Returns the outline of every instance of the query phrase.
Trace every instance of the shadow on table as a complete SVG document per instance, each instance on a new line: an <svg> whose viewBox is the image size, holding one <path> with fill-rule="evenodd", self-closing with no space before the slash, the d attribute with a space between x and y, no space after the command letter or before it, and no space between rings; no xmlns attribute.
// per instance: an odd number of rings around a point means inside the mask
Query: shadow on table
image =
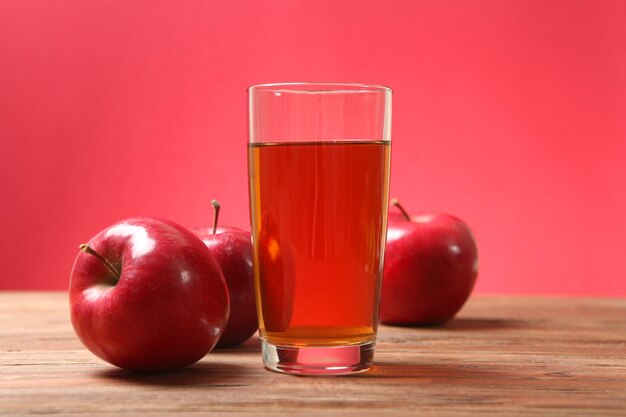
<svg viewBox="0 0 626 417"><path fill-rule="evenodd" d="M245 367L237 365L222 363L207 363L199 362L191 366L177 371L158 373L139 373L117 368L110 368L94 372L94 377L117 382L123 382L140 385L169 386L200 386L205 388L216 387L226 387L247 386L247 384L242 384L242 375L246 373Z"/></svg>
<svg viewBox="0 0 626 417"><path fill-rule="evenodd" d="M526 321L517 319L492 319L463 317L461 318L455 318L439 326L432 328L439 328L445 330L459 330L478 331L493 330L512 329L516 329L529 326Z"/></svg>
<svg viewBox="0 0 626 417"><path fill-rule="evenodd" d="M160 373L139 373L117 368L110 368L95 372L96 377L110 380L142 385L175 386L182 386L225 387L247 386L249 384L241 384L242 377L246 372L246 367L222 362L205 362L201 361L188 367L177 371ZM251 353L257 355L261 352L259 336L254 335L247 341L237 346L221 349L213 349L209 355L215 357L223 355L244 354Z"/></svg>
<svg viewBox="0 0 626 417"><path fill-rule="evenodd" d="M438 381L448 383L455 383L466 384L472 380L483 380L492 381L496 379L506 378L510 378L510 373L505 370L496 368L496 365L471 363L471 364L450 363L440 364L421 364L378 361L371 370L357 376L392 379L399 378L423 379L432 382Z"/></svg>
<svg viewBox="0 0 626 417"><path fill-rule="evenodd" d="M473 318L464 318L455 318L441 325L432 325L428 326L408 324L392 325L387 324L387 326L396 327L422 329L435 330L458 331L483 331L509 329L517 329L529 326L525 321L513 319L495 319Z"/></svg>

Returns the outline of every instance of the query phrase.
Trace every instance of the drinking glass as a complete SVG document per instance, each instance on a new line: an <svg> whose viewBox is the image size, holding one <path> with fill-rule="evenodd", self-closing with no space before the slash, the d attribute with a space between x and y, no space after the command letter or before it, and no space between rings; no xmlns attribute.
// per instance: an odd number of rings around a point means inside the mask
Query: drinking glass
<svg viewBox="0 0 626 417"><path fill-rule="evenodd" d="M364 371L373 365L386 235L391 142L391 89L376 85L326 83L258 84L249 88L249 181L254 271L261 343L264 364L269 370L298 374L346 374Z"/></svg>

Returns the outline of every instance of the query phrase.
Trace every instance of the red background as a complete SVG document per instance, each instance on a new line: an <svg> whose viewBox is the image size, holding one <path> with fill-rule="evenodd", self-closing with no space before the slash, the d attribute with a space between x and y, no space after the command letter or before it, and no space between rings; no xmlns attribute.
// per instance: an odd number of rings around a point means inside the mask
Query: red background
<svg viewBox="0 0 626 417"><path fill-rule="evenodd" d="M349 81L383 83L394 88L392 193L412 211L446 211L464 218L475 231L482 260L477 292L612 295L626 295L626 1L362 1L225 1L1 0L0 5L0 103L1 289L65 289L78 245L117 220L138 214L169 218L189 227L210 223L210 198L223 201L223 223L249 228L246 163L246 86L257 83L287 81Z"/></svg>

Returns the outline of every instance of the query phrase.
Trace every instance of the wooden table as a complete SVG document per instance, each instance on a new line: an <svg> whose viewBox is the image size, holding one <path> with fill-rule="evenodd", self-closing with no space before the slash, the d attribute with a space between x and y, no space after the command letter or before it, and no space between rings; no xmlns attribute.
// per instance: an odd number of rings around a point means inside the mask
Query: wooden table
<svg viewBox="0 0 626 417"><path fill-rule="evenodd" d="M209 415L213 414L378 416L382 414L455 416L504 415L626 416L626 299L541 298L519 297L473 297L455 320L442 327L431 328L381 327L374 371L351 377L299 377L268 372L262 367L258 339L253 339L236 349L212 352L194 366L175 373L156 375L139 375L115 368L92 356L76 338L69 322L67 294L63 293L26 293L4 292L0 294L0 415L56 414L66 416L84 415L173 415Z"/></svg>

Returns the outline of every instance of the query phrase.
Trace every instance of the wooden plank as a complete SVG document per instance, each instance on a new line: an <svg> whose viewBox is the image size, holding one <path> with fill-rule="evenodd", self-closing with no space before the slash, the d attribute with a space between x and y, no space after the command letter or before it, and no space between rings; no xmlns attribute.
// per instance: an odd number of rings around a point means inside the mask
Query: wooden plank
<svg viewBox="0 0 626 417"><path fill-rule="evenodd" d="M377 351L377 366L372 372L351 377L298 377L273 373L263 370L257 338L231 350L215 351L190 368L170 374L138 375L112 367L91 355L75 337L69 321L67 293L31 293L0 292L0 415L58 414L63 415L128 415L140 412L144 415L214 415L223 414L284 415L305 414L346 416L413 415L462 416L495 415L517 416L521 415L626 416L626 299L495 297L473 297L456 320L444 326L426 329L381 326Z"/></svg>

